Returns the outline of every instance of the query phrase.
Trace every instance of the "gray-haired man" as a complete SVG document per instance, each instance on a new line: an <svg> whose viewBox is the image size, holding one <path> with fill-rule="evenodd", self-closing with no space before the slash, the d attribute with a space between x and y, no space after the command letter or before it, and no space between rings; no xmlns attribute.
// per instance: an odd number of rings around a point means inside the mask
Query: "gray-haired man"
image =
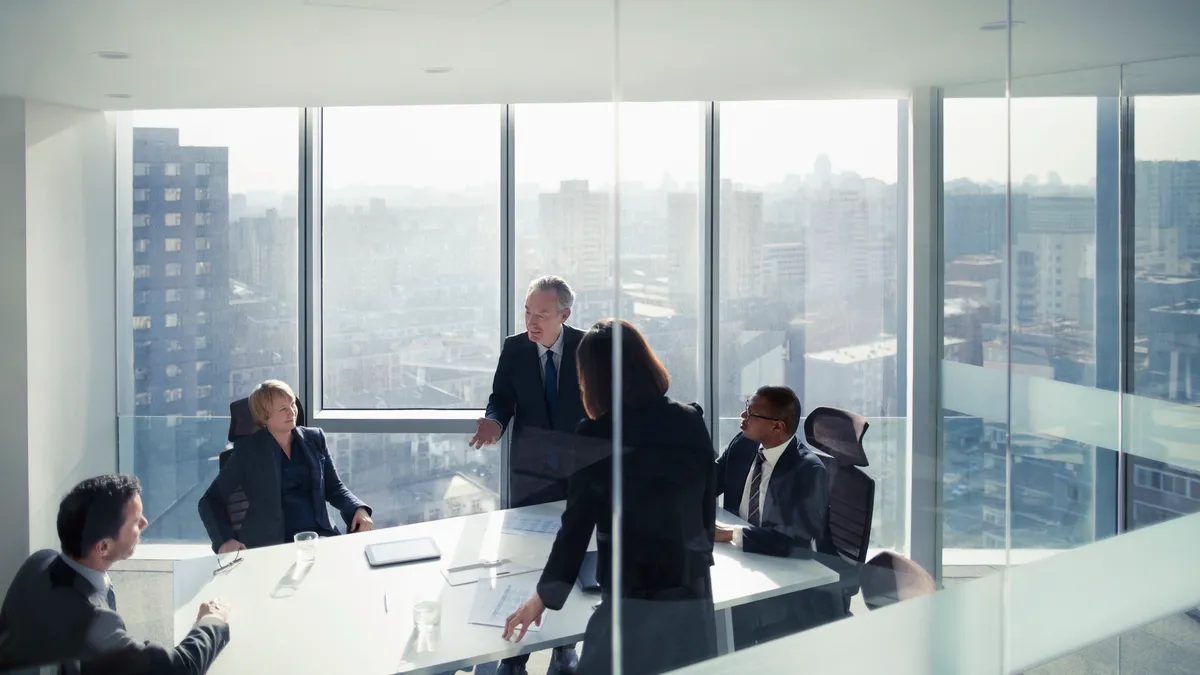
<svg viewBox="0 0 1200 675"><path fill-rule="evenodd" d="M570 446L567 438L585 416L577 377L575 353L583 332L564 323L570 317L575 294L565 280L556 276L544 276L530 283L525 302L525 332L508 337L503 345L485 415L477 421L477 432L470 442L476 448L495 443L508 427L512 426L509 485L510 506L516 507L562 500L567 497L567 480L572 462L564 454ZM554 664L562 675L573 675L577 661L574 646L554 649ZM520 675L526 672L528 654L503 661L498 674Z"/></svg>

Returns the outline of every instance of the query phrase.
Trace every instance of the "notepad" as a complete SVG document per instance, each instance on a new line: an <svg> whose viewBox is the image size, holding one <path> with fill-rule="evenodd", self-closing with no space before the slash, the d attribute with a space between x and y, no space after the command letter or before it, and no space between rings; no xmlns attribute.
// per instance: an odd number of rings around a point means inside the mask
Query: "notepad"
<svg viewBox="0 0 1200 675"><path fill-rule="evenodd" d="M531 535L551 539L555 538L561 526L561 518L557 516L545 516L532 514L506 513L502 525L502 532L508 534Z"/></svg>
<svg viewBox="0 0 1200 675"><path fill-rule="evenodd" d="M532 576L525 576L514 579L482 580L477 584L474 600L468 618L468 623L489 626L504 627L509 616L520 608L523 603L531 597L536 590L537 578ZM528 628L529 631L540 631L540 626L532 623Z"/></svg>

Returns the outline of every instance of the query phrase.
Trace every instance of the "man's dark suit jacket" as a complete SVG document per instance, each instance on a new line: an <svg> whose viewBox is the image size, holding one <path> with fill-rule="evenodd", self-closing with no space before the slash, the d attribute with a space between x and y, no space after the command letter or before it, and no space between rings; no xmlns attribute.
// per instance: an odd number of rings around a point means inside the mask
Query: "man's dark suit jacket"
<svg viewBox="0 0 1200 675"><path fill-rule="evenodd" d="M253 434L236 440L230 457L199 501L198 509L215 551L226 541L234 539L251 548L285 543L285 522L282 501L281 472L281 448L268 429L263 428ZM337 529L329 520L326 501L338 510L346 524L350 525L357 508L370 508L353 494L340 479L328 451L323 431L317 428L295 427L292 433L293 447L299 444L306 447L312 475L312 498L318 525L336 534ZM242 501L246 502L244 516L236 526L229 513L230 504Z"/></svg>
<svg viewBox="0 0 1200 675"><path fill-rule="evenodd" d="M35 553L21 566L9 588L0 611L0 669L16 668L55 662L83 660L86 672L157 673L198 675L206 671L229 640L229 626L224 620L210 615L198 622L176 648L170 649L153 643L137 641L128 632L120 615L109 608L103 593L63 561L55 550L42 550Z"/></svg>
<svg viewBox="0 0 1200 675"><path fill-rule="evenodd" d="M552 418L547 405L538 347L525 332L505 338L485 414L487 418L498 422L505 431L512 425L510 460L510 506L515 507L566 499L567 478L575 468L570 448L577 425L585 416L579 388L575 353L584 332L564 324L561 364L558 368L557 404Z"/></svg>
<svg viewBox="0 0 1200 675"><path fill-rule="evenodd" d="M811 553L813 541L817 542L819 551L825 552L828 539L829 481L827 470L821 460L797 439L793 438L778 460L767 486L760 527L750 527L743 530L743 549L749 552L785 557L803 557ZM724 495L723 509L738 515L749 474L761 445L739 433L730 443L725 452L717 461L717 492Z"/></svg>
<svg viewBox="0 0 1200 675"><path fill-rule="evenodd" d="M793 558L821 558L834 552L829 533L829 480L827 470L820 458L794 437L772 470L762 511L761 526L748 527L742 530L742 548L746 552ZM739 648L815 626L837 617L840 604L827 590L816 589L806 592L789 594L733 608L735 646ZM748 477L761 445L739 433L717 461L717 492L724 495L723 509L738 515Z"/></svg>
<svg viewBox="0 0 1200 675"><path fill-rule="evenodd" d="M715 656L715 637L710 572L713 561L716 498L711 439L700 406L679 404L665 397L643 406L629 406L623 411L621 500L623 512L621 554L623 673L659 673ZM619 591L612 586L613 428L611 415L579 423L578 460L584 467L572 476L562 523L536 589L548 608L560 610L574 586L594 529L598 550L596 575L605 600L588 622L579 672L612 672L612 625L610 597Z"/></svg>

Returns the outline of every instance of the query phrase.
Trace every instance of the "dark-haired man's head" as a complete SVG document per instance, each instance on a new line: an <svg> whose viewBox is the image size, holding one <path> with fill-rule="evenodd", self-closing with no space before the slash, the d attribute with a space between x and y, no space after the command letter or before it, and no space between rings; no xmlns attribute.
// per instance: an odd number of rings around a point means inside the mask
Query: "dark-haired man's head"
<svg viewBox="0 0 1200 675"><path fill-rule="evenodd" d="M779 446L787 442L795 435L799 425L801 409L798 397L790 388L783 386L765 386L759 388L747 402L741 416L742 420L740 428L746 438L760 443L767 448Z"/></svg>
<svg viewBox="0 0 1200 675"><path fill-rule="evenodd" d="M73 488L61 501L57 519L57 528L62 549L65 554L93 569L106 570L115 562L129 558L138 544L141 532L149 522L144 518L139 482L136 477L123 474L109 474L86 479Z"/></svg>

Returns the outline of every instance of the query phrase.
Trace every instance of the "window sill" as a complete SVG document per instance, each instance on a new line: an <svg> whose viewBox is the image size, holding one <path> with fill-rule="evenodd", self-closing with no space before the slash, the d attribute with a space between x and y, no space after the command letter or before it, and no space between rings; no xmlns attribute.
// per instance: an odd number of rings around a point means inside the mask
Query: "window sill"
<svg viewBox="0 0 1200 675"><path fill-rule="evenodd" d="M321 428L328 433L458 433L473 434L476 429L476 420L485 414L482 409L431 409L409 410L354 410L324 409L317 412L310 421L310 425Z"/></svg>
<svg viewBox="0 0 1200 675"><path fill-rule="evenodd" d="M120 572L173 572L174 563L178 561L205 557L214 555L209 543L197 542L180 542L182 543L144 544L139 544L131 558L114 564L112 570Z"/></svg>

